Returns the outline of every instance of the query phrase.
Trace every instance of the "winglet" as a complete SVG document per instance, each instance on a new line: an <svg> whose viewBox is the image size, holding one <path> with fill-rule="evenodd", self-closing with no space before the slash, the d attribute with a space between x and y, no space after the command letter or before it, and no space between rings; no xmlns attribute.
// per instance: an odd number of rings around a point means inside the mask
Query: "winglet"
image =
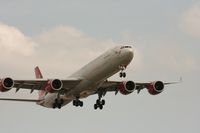
<svg viewBox="0 0 200 133"><path fill-rule="evenodd" d="M36 79L42 79L43 77L43 76L38 66L36 66L35 69L35 75Z"/></svg>

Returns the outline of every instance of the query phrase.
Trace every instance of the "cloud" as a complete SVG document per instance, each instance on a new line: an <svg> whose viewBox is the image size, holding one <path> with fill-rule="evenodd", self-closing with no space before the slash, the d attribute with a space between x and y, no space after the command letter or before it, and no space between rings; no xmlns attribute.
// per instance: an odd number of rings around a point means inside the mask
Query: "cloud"
<svg viewBox="0 0 200 133"><path fill-rule="evenodd" d="M0 47L2 51L0 60L1 70L1 76L7 76L9 75L14 78L33 78L34 76L33 69L36 65L40 66L46 78L65 78L96 57L108 49L120 44L119 43L115 43L112 39L97 39L85 33L74 27L68 26L58 26L46 31L39 34L33 37L28 37L25 35L18 29L14 27L3 24L1 24L0 27L1 28L0 33L2 34L1 39ZM138 37L129 32L123 32L122 37L124 41L120 43L123 44L130 44L134 46L135 57L129 68L130 73L147 73L148 71L161 70L180 71L187 72L196 68L196 61L190 53L186 50L178 45L171 44L171 42L160 45L164 42L158 42L153 44L150 42L147 44L141 41L141 37L138 41ZM133 38L136 38L133 42Z"/></svg>
<svg viewBox="0 0 200 133"><path fill-rule="evenodd" d="M112 39L108 39L100 40L90 36L79 30L73 27L69 26L58 26L51 29L33 37L28 37L21 32L20 30L15 27L4 24L0 24L0 48L1 52L0 53L1 57L0 59L1 71L1 76L5 76L10 75L18 78L22 78L33 77L33 68L38 65L45 69L44 72L46 78L53 77L61 77L65 78L72 73L88 62L95 58L109 48L110 48L118 44L112 41Z"/></svg>
<svg viewBox="0 0 200 133"><path fill-rule="evenodd" d="M79 52L79 48L82 51L90 51L95 50L95 54L97 50L98 51L108 48L110 48L110 46L117 45L111 39L103 40L99 40L92 37L73 27L67 26L58 26L56 27L51 29L38 35L35 37L34 38L35 41L41 45L39 46L44 48L44 50L47 48L48 48L46 52L47 52L50 50L48 49L61 50L69 51L76 50Z"/></svg>
<svg viewBox="0 0 200 133"><path fill-rule="evenodd" d="M38 55L41 61L37 64L41 64L44 66L48 68L50 68L54 71L61 70L59 71L64 71L67 73L71 73L78 69L83 65L95 58L109 48L113 47L114 46L118 43L114 43L111 39L99 40L86 34L79 30L73 27L69 26L58 26L54 28L53 28L34 37L35 42L40 45L39 46L37 50L37 57Z"/></svg>
<svg viewBox="0 0 200 133"><path fill-rule="evenodd" d="M0 23L0 53L1 57L2 55L6 56L11 55L17 55L28 56L34 53L34 48L36 45L36 43L32 41L32 39L26 36L20 31L16 28L12 26L10 26Z"/></svg>
<svg viewBox="0 0 200 133"><path fill-rule="evenodd" d="M164 72L169 73L167 72L179 73L183 74L184 73L189 73L194 71L198 69L198 65L197 60L193 54L184 47L177 42L171 41L173 40L159 38L159 39L153 41L148 41L144 38L139 36L138 35L128 31L126 31L121 33L124 40L128 42L131 40L132 44L133 44L135 53L135 57L130 67L134 73L140 75L143 73L148 73L151 71L156 74L156 70L159 76L159 72Z"/></svg>
<svg viewBox="0 0 200 133"><path fill-rule="evenodd" d="M153 47L154 49L155 50L149 49L155 52L150 53L151 57L154 57L153 64L154 65L163 69L163 70L166 69L177 72L189 72L193 71L197 69L197 65L195 57L189 52L184 49L184 48L177 44L172 42L169 42L168 45L165 41L165 43L160 45L155 48L156 47Z"/></svg>
<svg viewBox="0 0 200 133"><path fill-rule="evenodd" d="M184 12L183 16L181 18L181 22L180 27L181 25L182 30L194 37L200 38L200 2L196 3L189 8L186 12Z"/></svg>

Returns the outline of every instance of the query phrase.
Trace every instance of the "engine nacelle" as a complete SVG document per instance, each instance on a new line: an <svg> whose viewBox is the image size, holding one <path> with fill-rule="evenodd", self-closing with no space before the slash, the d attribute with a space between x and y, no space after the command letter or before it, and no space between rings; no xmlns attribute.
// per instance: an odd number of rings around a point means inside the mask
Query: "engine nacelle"
<svg viewBox="0 0 200 133"><path fill-rule="evenodd" d="M49 80L45 88L43 89L46 91L50 93L53 93L62 89L63 85L62 81L58 79L52 79L54 80Z"/></svg>
<svg viewBox="0 0 200 133"><path fill-rule="evenodd" d="M149 93L152 95L156 95L160 93L164 90L164 83L161 81L157 81L150 83L147 88Z"/></svg>
<svg viewBox="0 0 200 133"><path fill-rule="evenodd" d="M14 84L14 83L13 79L12 79L8 77L6 78L4 78L0 80L0 91L3 92L9 91L9 90L13 88Z"/></svg>
<svg viewBox="0 0 200 133"><path fill-rule="evenodd" d="M132 81L127 81L120 83L118 88L121 94L126 95L127 95L133 92L136 88L136 84Z"/></svg>

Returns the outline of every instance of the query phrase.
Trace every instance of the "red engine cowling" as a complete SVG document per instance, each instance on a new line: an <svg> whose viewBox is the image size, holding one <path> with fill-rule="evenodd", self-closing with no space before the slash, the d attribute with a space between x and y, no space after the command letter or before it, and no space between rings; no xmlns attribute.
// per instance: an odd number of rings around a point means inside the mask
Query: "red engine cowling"
<svg viewBox="0 0 200 133"><path fill-rule="evenodd" d="M161 81L157 81L150 83L147 88L149 93L152 95L156 95L160 93L164 90L164 83Z"/></svg>
<svg viewBox="0 0 200 133"><path fill-rule="evenodd" d="M62 81L58 79L52 79L54 80L49 80L45 88L43 89L46 91L50 93L53 93L62 89L63 85Z"/></svg>
<svg viewBox="0 0 200 133"><path fill-rule="evenodd" d="M132 81L127 81L120 83L118 88L121 94L126 95L127 95L133 92L136 88L136 84Z"/></svg>
<svg viewBox="0 0 200 133"><path fill-rule="evenodd" d="M3 92L9 91L9 90L13 88L14 84L14 83L13 79L6 77L8 78L4 78L0 80L0 91Z"/></svg>

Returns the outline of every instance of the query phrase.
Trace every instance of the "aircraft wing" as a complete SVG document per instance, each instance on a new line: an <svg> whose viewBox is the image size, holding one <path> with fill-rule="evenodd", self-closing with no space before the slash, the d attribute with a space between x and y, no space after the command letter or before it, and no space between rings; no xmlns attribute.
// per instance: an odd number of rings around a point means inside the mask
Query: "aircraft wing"
<svg viewBox="0 0 200 133"><path fill-rule="evenodd" d="M35 80L14 80L14 89L15 87L17 92L18 91L21 89L27 89L31 90L31 92L35 90L40 90L44 89L44 87L48 84L49 80L47 79L48 80L41 79L37 79ZM71 89L77 85L81 80L77 79L69 79L65 80L61 80L61 81L63 85L62 90L67 90Z"/></svg>
<svg viewBox="0 0 200 133"><path fill-rule="evenodd" d="M97 94L99 92L102 92L104 94L107 92L115 92L116 95L118 93L120 84L127 83L128 81L104 81L99 87L98 91L97 90ZM137 85L135 87L135 91L136 89L138 93L142 90L146 88L147 89L149 89L149 86L154 84L155 83L159 81L155 81L153 82L137 82L133 84ZM183 80L180 77L180 81L176 82L164 82L164 83L160 81L159 82L163 83L164 87L163 85L163 90L165 85L167 85L179 83Z"/></svg>

